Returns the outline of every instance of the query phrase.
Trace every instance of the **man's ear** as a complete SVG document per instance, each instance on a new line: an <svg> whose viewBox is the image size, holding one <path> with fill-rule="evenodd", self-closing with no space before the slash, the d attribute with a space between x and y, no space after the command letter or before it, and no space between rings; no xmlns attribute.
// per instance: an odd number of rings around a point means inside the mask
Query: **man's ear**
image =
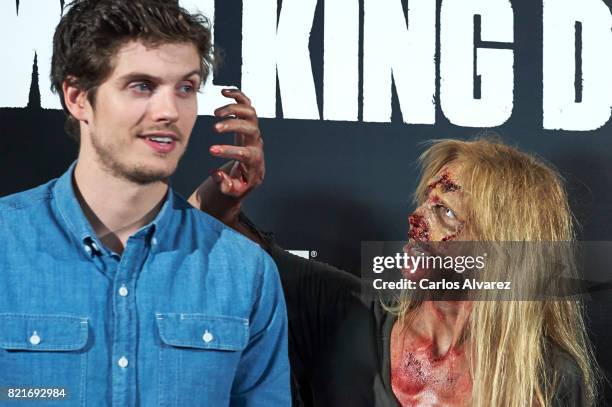
<svg viewBox="0 0 612 407"><path fill-rule="evenodd" d="M82 121L88 123L90 109L89 108L89 102L87 96L88 92L76 87L75 85L75 81L68 78L63 82L62 87L65 105L73 117L79 121Z"/></svg>

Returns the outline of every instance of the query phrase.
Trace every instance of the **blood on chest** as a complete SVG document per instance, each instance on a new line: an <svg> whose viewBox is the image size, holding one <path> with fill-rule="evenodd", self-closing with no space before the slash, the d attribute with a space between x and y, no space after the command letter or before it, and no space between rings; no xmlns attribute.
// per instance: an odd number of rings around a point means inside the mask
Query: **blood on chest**
<svg viewBox="0 0 612 407"><path fill-rule="evenodd" d="M391 379L393 390L398 400L402 406L462 406L468 404L471 393L471 380L468 366L464 351L451 348L445 355L437 357L433 355L431 343L422 342L404 349L396 358L392 358Z"/></svg>

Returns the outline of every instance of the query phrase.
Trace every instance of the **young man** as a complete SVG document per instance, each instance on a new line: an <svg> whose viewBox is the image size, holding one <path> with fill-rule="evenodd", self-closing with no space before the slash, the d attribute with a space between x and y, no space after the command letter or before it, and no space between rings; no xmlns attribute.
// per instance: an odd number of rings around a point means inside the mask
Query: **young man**
<svg viewBox="0 0 612 407"><path fill-rule="evenodd" d="M68 116L67 129L80 140L79 158L63 176L33 190L0 199L0 390L0 399L15 397L56 399L66 406L288 405L290 401L286 310L275 265L257 245L187 204L168 187L168 180L185 150L197 116L196 92L206 77L211 61L210 33L205 18L187 12L174 2L150 0L85 0L73 2L58 26L54 38L52 80ZM260 143L256 116L247 98L237 90L223 92L237 102L217 110L218 117L233 117L216 125L217 132L238 132L244 146L212 146L211 153L224 157L247 156L249 144ZM259 182L257 172L249 172L247 160L233 171L236 194Z"/></svg>

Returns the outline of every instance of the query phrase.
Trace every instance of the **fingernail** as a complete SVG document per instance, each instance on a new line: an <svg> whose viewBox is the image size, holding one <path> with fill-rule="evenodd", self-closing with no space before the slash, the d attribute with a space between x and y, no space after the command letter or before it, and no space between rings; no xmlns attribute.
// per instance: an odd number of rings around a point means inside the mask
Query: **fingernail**
<svg viewBox="0 0 612 407"><path fill-rule="evenodd" d="M219 154L221 151L222 150L218 147L214 146L210 148L210 152L213 154Z"/></svg>

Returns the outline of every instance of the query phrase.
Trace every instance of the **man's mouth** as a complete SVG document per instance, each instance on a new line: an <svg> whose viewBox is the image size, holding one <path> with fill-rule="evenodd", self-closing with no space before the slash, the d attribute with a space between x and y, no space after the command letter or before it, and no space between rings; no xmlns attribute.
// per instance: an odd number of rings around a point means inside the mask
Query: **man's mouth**
<svg viewBox="0 0 612 407"><path fill-rule="evenodd" d="M159 154L168 154L175 148L176 144L178 138L172 134L147 134L138 136L156 153Z"/></svg>
<svg viewBox="0 0 612 407"><path fill-rule="evenodd" d="M170 137L146 137L148 140L159 143L165 144L169 144L173 142L174 140Z"/></svg>

